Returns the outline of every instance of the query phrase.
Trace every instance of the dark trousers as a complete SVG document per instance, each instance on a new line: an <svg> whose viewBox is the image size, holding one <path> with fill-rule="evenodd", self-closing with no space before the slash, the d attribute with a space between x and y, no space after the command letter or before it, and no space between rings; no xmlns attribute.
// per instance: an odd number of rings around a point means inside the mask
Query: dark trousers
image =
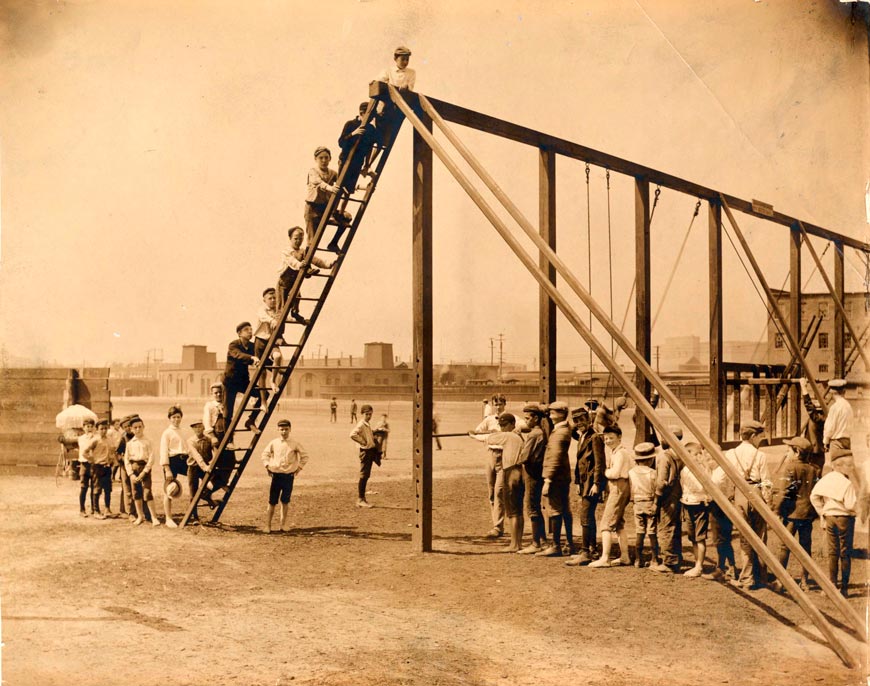
<svg viewBox="0 0 870 686"><path fill-rule="evenodd" d="M372 465L377 461L377 448L360 449L359 455L360 463L360 467L358 487L358 498L365 501L365 495L367 483L372 471Z"/></svg>
<svg viewBox="0 0 870 686"><path fill-rule="evenodd" d="M91 508L93 512L93 504L92 475L91 464L87 462L78 462L78 470L80 482L80 490L79 497L80 511L86 511L85 505L87 498L88 490L91 489Z"/></svg>
<svg viewBox="0 0 870 686"><path fill-rule="evenodd" d="M710 505L711 525L711 534L712 542L716 545L718 560L717 565L720 570L725 571L727 563L734 564L734 551L732 542L733 530L733 523L722 510L719 505L714 502Z"/></svg>
<svg viewBox="0 0 870 686"><path fill-rule="evenodd" d="M129 475L127 473L123 464L120 464L118 470L118 474L122 490L122 495L121 504L118 510L122 513L131 514L135 514L132 499L132 488Z"/></svg>
<svg viewBox="0 0 870 686"><path fill-rule="evenodd" d="M596 495L594 496L584 496L580 498L580 506L579 515L581 530L581 550L594 553L596 548L597 528L595 515L600 496Z"/></svg>
<svg viewBox="0 0 870 686"><path fill-rule="evenodd" d="M111 491L112 487L111 480L111 467L108 465L96 464L92 466L92 489L93 507L95 512L99 512L100 508L99 502L101 494L105 494L105 506L109 510L111 502Z"/></svg>
<svg viewBox="0 0 870 686"><path fill-rule="evenodd" d="M766 568L755 551L745 537L740 535L740 545L744 560L743 565L740 571L739 581L746 584L760 585L767 582L767 573ZM766 543L767 530L766 523L757 510L747 503L737 503L741 513L755 533Z"/></svg>
<svg viewBox="0 0 870 686"><path fill-rule="evenodd" d="M796 537L800 545L812 557L812 536L813 520L809 519L795 519L785 518L783 523L789 533ZM778 558L781 565L787 569L790 556L790 551L785 542L781 541Z"/></svg>
<svg viewBox="0 0 870 686"><path fill-rule="evenodd" d="M271 480L269 498L269 505L274 506L278 504L279 500L283 504L289 503L291 498L295 474L291 473L274 473L270 472Z"/></svg>
<svg viewBox="0 0 870 686"><path fill-rule="evenodd" d="M843 593L847 591L851 572L851 559L853 547L854 531L856 518L852 516L839 516L827 515L824 519L830 580L838 586L838 571L840 580L839 587Z"/></svg>
<svg viewBox="0 0 870 686"><path fill-rule="evenodd" d="M228 421L232 421L236 400L236 394L244 394L247 386L240 388L232 386L227 386L226 391L226 395L227 415ZM259 393L253 394L254 400L253 408L248 417L242 424L254 423L259 415L259 409L261 406L261 398Z"/></svg>
<svg viewBox="0 0 870 686"><path fill-rule="evenodd" d="M530 520L533 538L534 542L540 542L546 538L546 534L542 509L542 494L544 482L543 476L536 473L530 473L524 465L523 470L523 476L525 484L524 501L524 510L526 517Z"/></svg>
<svg viewBox="0 0 870 686"><path fill-rule="evenodd" d="M663 497L658 512L659 521L658 526L658 540L664 565L673 566L678 565L682 551L681 539L682 535L681 516L681 504L679 500L679 494L670 494Z"/></svg>

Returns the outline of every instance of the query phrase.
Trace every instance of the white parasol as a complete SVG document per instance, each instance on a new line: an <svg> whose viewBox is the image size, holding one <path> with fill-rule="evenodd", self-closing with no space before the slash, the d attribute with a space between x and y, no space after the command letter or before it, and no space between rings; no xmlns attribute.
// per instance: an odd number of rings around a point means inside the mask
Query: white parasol
<svg viewBox="0 0 870 686"><path fill-rule="evenodd" d="M90 419L96 422L98 418L96 414L89 409L79 404L75 404L68 407L56 415L56 427L61 430L77 428L82 428L84 419Z"/></svg>

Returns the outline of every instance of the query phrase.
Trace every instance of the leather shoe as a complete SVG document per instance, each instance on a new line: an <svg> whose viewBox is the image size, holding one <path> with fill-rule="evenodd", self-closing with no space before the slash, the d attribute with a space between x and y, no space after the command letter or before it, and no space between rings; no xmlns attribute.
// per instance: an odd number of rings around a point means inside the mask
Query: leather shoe
<svg viewBox="0 0 870 686"><path fill-rule="evenodd" d="M562 556L562 551L560 547L554 546L550 546L536 553L535 552L535 556L544 557L558 557Z"/></svg>

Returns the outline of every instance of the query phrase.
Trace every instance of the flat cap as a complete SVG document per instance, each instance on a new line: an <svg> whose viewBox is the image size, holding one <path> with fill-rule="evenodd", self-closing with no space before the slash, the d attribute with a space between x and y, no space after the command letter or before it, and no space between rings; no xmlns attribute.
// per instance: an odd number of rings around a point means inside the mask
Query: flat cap
<svg viewBox="0 0 870 686"><path fill-rule="evenodd" d="M810 451L812 447L810 441L805 438L801 436L797 436L792 438L788 438L783 441L784 444L795 448L801 451Z"/></svg>
<svg viewBox="0 0 870 686"><path fill-rule="evenodd" d="M497 418L499 425L503 425L516 424L516 417L512 413L506 412L502 412Z"/></svg>
<svg viewBox="0 0 870 686"><path fill-rule="evenodd" d="M210 385L210 390L212 390L216 388L223 389L223 384L219 382L215 382Z"/></svg>
<svg viewBox="0 0 870 686"><path fill-rule="evenodd" d="M394 51L394 57L404 55L410 56L412 53L410 49L403 45L399 45Z"/></svg>
<svg viewBox="0 0 870 686"><path fill-rule="evenodd" d="M573 418L586 417L588 418L589 414L587 408L583 407L571 408L571 415Z"/></svg>
<svg viewBox="0 0 870 686"><path fill-rule="evenodd" d="M195 421L190 424L191 429L192 428L196 428L198 426L204 426L204 423L201 421Z"/></svg>
<svg viewBox="0 0 870 686"><path fill-rule="evenodd" d="M373 412L373 407L369 404L363 404L360 409L361 413L372 412Z"/></svg>
<svg viewBox="0 0 870 686"><path fill-rule="evenodd" d="M97 420L96 425L97 427L104 426L108 426L109 424L108 420L104 419L102 419L98 421Z"/></svg>
<svg viewBox="0 0 870 686"><path fill-rule="evenodd" d="M567 403L558 400L549 404L549 412L558 412L568 414L569 410Z"/></svg>
<svg viewBox="0 0 870 686"><path fill-rule="evenodd" d="M760 422L756 420L750 419L741 424L739 430L740 433L751 431L755 433L761 433L766 430L765 426Z"/></svg>
<svg viewBox="0 0 870 686"><path fill-rule="evenodd" d="M277 422L277 427L285 427L283 426L289 427L291 426L291 422L286 419L282 419Z"/></svg>
<svg viewBox="0 0 870 686"><path fill-rule="evenodd" d="M322 153L324 152L328 153L331 158L331 153L330 149L324 146L317 146L314 152L314 157L316 157Z"/></svg>
<svg viewBox="0 0 870 686"><path fill-rule="evenodd" d="M847 384L847 381L843 379L832 379L827 382L827 386L830 388L837 389L845 388Z"/></svg>
<svg viewBox="0 0 870 686"><path fill-rule="evenodd" d="M539 403L533 403L526 403L523 408L523 412L527 413L536 414L543 416L547 410Z"/></svg>
<svg viewBox="0 0 870 686"><path fill-rule="evenodd" d="M638 444L634 447L635 459L640 460L650 459L655 457L655 445L650 442L643 442Z"/></svg>
<svg viewBox="0 0 870 686"><path fill-rule="evenodd" d="M244 321L239 323L236 327L236 332L237 334L241 332L244 328L252 326L250 322L248 321Z"/></svg>

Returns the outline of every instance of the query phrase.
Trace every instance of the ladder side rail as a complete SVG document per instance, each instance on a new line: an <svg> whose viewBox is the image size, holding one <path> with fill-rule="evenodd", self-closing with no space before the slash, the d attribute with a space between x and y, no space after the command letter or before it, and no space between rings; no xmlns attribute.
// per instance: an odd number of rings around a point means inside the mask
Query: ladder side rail
<svg viewBox="0 0 870 686"><path fill-rule="evenodd" d="M856 664L824 618L806 597L760 538L756 536L734 507L679 443L648 402L583 323L564 298L549 282L534 260L528 255L439 144L416 117L395 89L390 87L390 95L412 124L487 217L512 250L516 253L596 353L610 368L657 429L672 445L726 513L735 519L735 523L761 557L774 571L787 589L826 636L844 661L851 665ZM686 409L601 308L525 219L520 225L538 248L557 269L566 281L635 363L644 375L719 464L729 477L795 554L803 565L819 578L820 584L863 638L865 630L862 620L785 528L755 491L723 455L719 447L699 429ZM479 166L475 159L472 165L476 171Z"/></svg>

